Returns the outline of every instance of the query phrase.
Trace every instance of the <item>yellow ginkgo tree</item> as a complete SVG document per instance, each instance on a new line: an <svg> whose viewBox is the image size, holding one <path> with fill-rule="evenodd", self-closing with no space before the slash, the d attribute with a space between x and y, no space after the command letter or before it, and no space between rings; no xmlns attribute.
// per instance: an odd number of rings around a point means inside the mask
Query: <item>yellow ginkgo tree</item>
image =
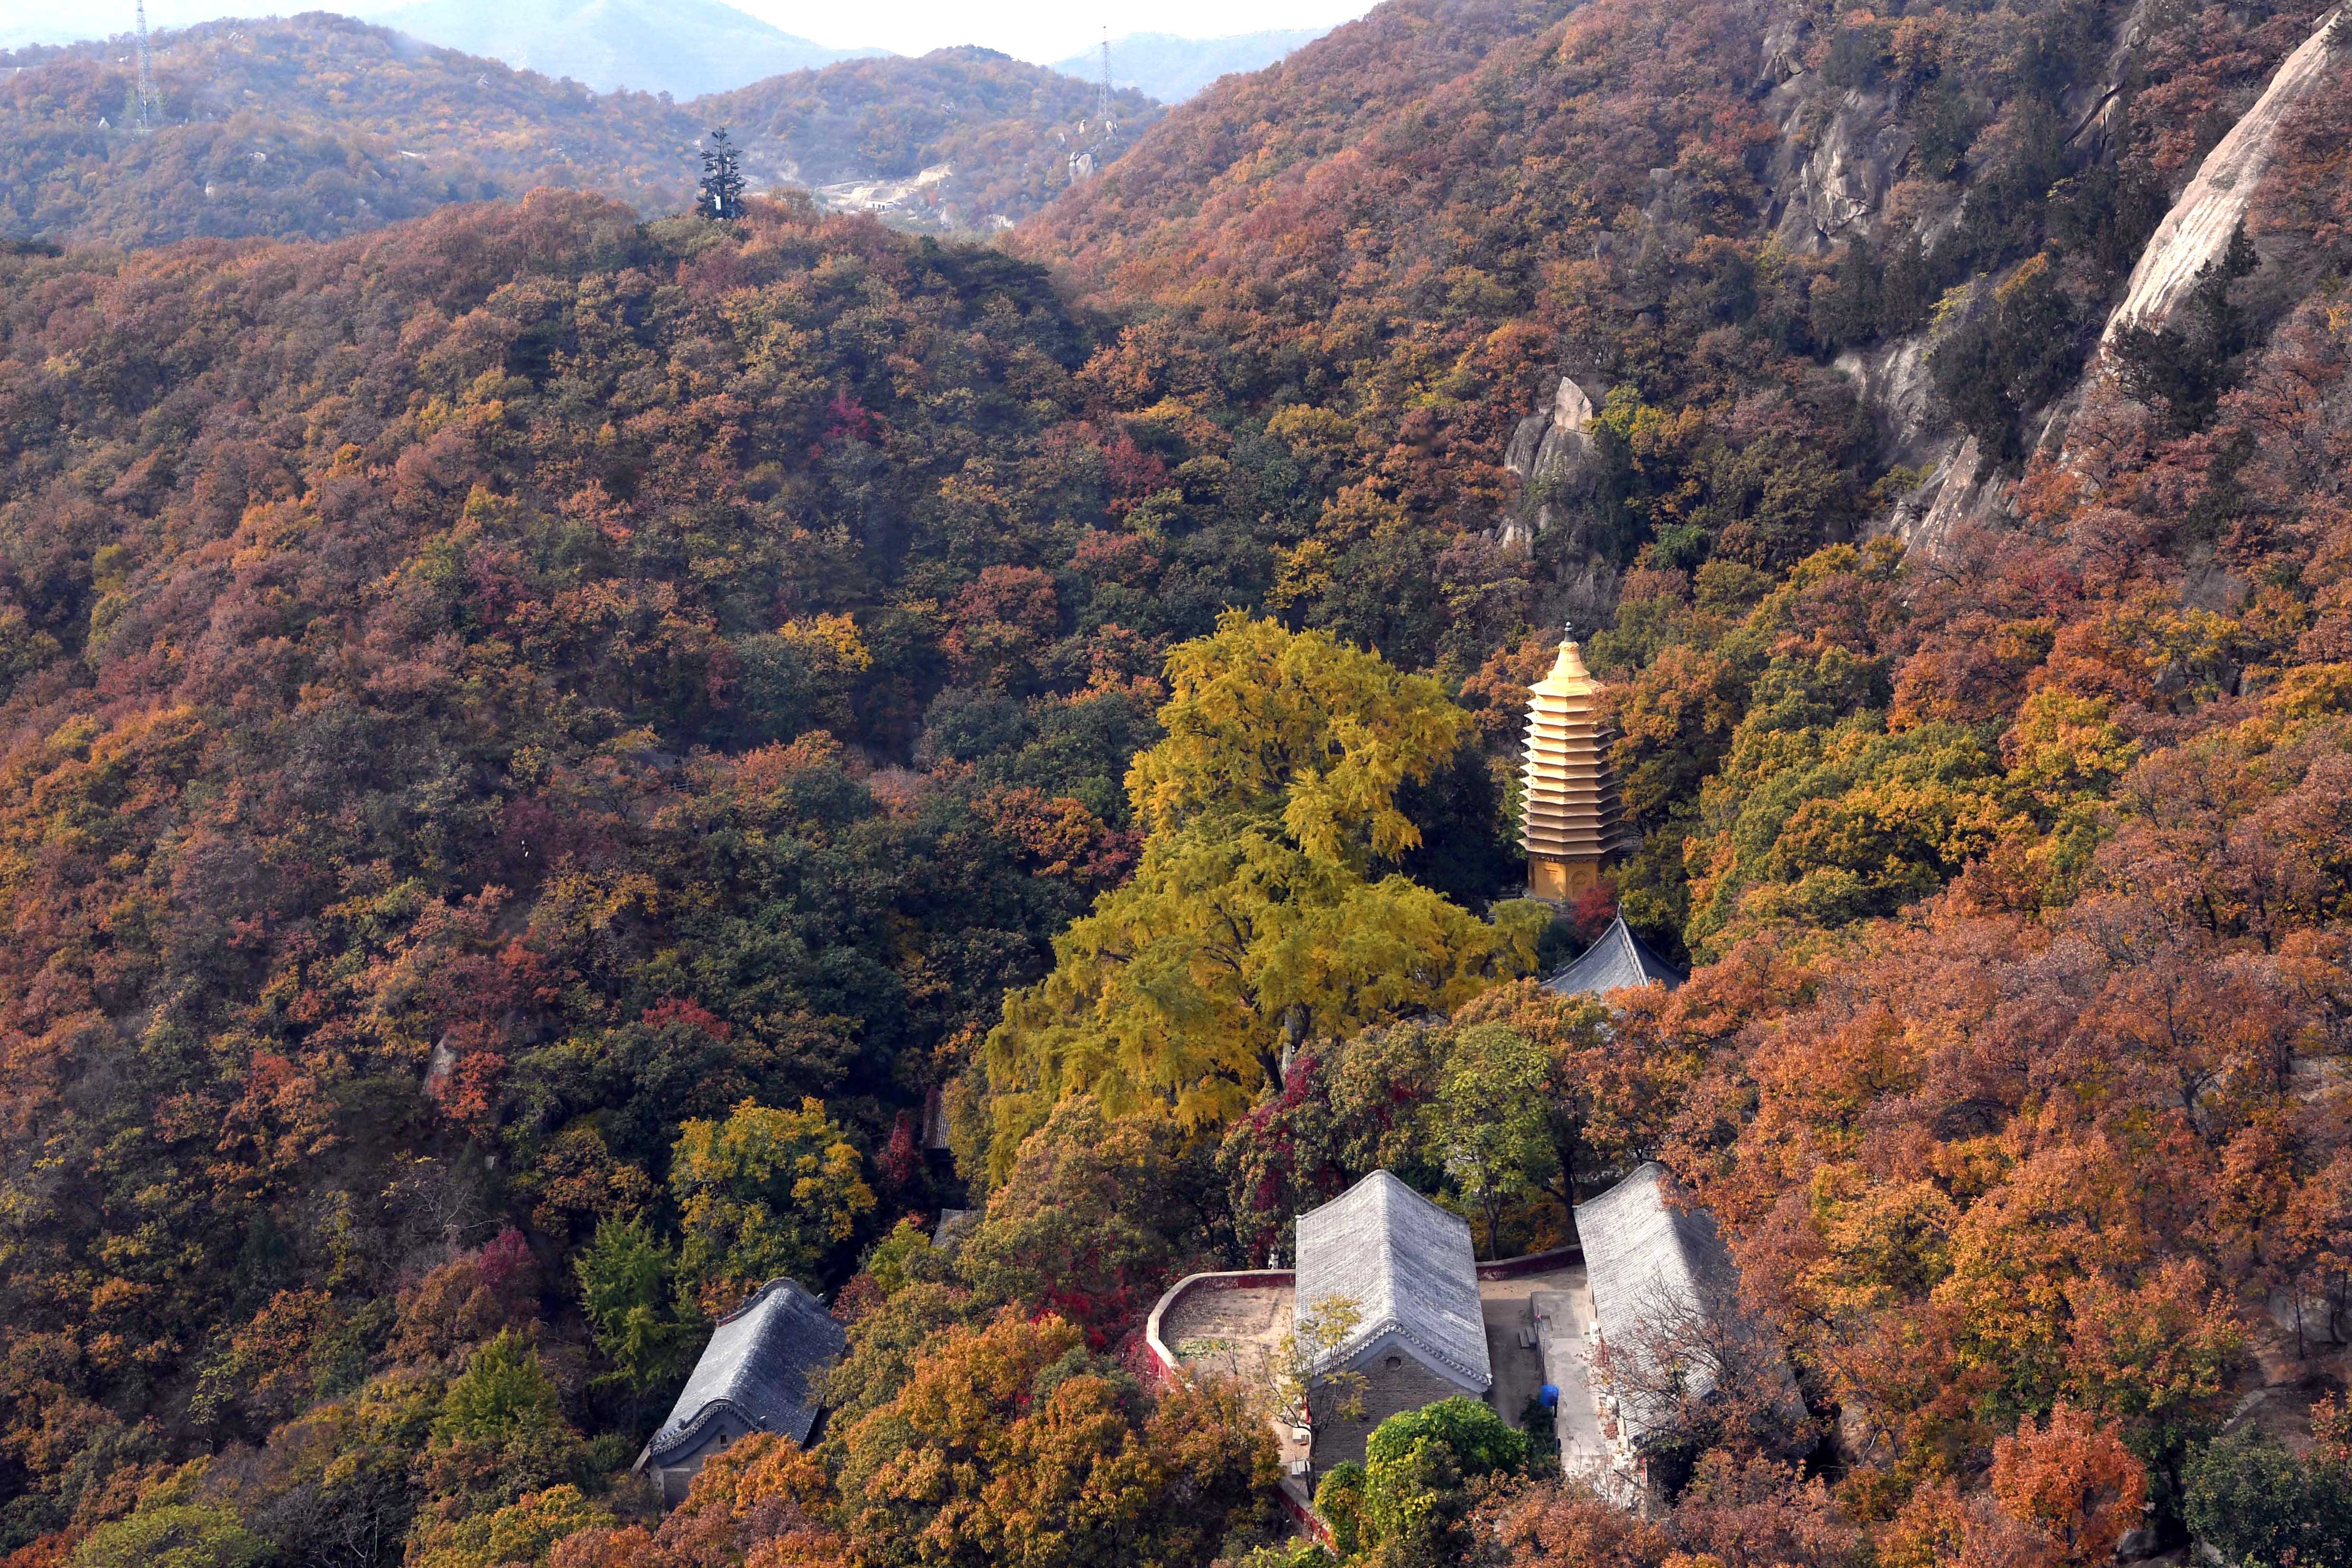
<svg viewBox="0 0 2352 1568"><path fill-rule="evenodd" d="M1173 696L1158 715L1167 736L1134 760L1126 784L1147 841L1136 873L1056 940L1056 967L1043 982L1012 994L985 1049L992 1173L1002 1176L1021 1142L1065 1095L1092 1093L1114 1116L1161 1110L1188 1126L1213 1126L1245 1108L1278 1076L1285 1048L1418 1011L1450 1008L1496 980L1528 971L1545 914L1521 900L1498 905L1491 924L1388 867L1420 843L1420 831L1396 801L1401 787L1427 780L1455 754L1467 721L1434 679L1397 670L1371 653L1233 612L1212 635L1172 649L1166 668Z"/></svg>
<svg viewBox="0 0 2352 1568"><path fill-rule="evenodd" d="M734 1309L750 1292L780 1275L805 1282L818 1278L829 1254L849 1242L860 1219L876 1206L876 1197L861 1177L861 1156L819 1100L809 1097L797 1110L763 1107L747 1098L724 1121L695 1120L684 1123L673 1150L671 1181L685 1237L677 1271L704 1312L716 1316Z"/></svg>

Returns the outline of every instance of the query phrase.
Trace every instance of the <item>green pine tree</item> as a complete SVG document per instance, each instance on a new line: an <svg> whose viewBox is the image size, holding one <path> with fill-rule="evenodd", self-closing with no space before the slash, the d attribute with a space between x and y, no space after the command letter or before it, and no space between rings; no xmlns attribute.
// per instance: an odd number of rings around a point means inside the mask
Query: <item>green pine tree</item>
<svg viewBox="0 0 2352 1568"><path fill-rule="evenodd" d="M712 130L701 154L704 173L700 181L698 209L707 216L726 222L741 218L744 183L740 172L740 153L724 128Z"/></svg>

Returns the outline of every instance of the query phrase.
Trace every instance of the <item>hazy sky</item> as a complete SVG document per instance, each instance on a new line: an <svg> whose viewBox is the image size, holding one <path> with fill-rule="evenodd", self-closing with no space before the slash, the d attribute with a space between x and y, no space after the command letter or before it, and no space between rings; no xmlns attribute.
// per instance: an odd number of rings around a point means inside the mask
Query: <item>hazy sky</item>
<svg viewBox="0 0 2352 1568"><path fill-rule="evenodd" d="M1046 63L1099 42L1106 23L1113 35L1161 31L1193 37L1211 37L1261 30L1332 26L1370 10L1371 0L1125 0L1117 5L1072 0L897 0L872 5L817 5L803 0L730 0L734 5L793 34L836 47L873 46L911 55L953 44L980 43L1020 58Z"/></svg>
<svg viewBox="0 0 2352 1568"><path fill-rule="evenodd" d="M1042 64L1064 58L1098 42L1107 22L1112 35L1156 31L1200 38L1279 28L1328 27L1369 11L1373 0L1125 0L1118 5L1067 0L885 0L873 4L814 4L809 0L729 0L789 33L835 47L876 47L912 55L947 45L979 43ZM129 0L0 0L0 44L129 32L134 8ZM367 16L395 8L397 0L152 0L147 7L152 26L182 25L227 15L289 14L319 7Z"/></svg>

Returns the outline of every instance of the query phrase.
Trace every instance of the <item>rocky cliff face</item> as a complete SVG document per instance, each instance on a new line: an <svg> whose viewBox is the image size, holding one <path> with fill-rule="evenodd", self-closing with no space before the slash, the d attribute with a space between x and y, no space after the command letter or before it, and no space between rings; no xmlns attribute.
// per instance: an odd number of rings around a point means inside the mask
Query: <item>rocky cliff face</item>
<svg viewBox="0 0 2352 1568"><path fill-rule="evenodd" d="M2330 12L2273 73L2262 93L2201 161L2141 251L2101 334L2102 348L2126 324L2159 325L2193 288L2200 269L2220 259L2260 189L2282 122L2326 80L2344 7ZM1939 432L1944 450L1924 483L1883 518L1880 527L1932 557L1940 553L1962 527L2013 521L2014 475L1987 471L1976 441L1948 427ZM2114 134L2135 52L2145 40L2146 0L2121 25L2102 83L2076 96L2089 101L2069 145ZM1858 367L1865 395L1903 435L1906 451L1916 452L1945 414L1930 395L1906 405L1902 395L1919 384L1889 374L1874 386L1866 363ZM2111 373L2104 353L2095 353L2077 383L2036 415L2038 449L2061 453L2069 418L2092 380ZM1915 341L1923 351L1932 346L1932 331ZM1927 353L1914 360L1924 384ZM1899 359L1903 344L1879 357Z"/></svg>
<svg viewBox="0 0 2352 1568"><path fill-rule="evenodd" d="M1821 253L1841 240L1875 237L1888 195L1905 173L1915 149L1915 138L1896 117L1897 104L1893 92L1850 89L1836 99L1825 123L1808 147L1790 133L1798 119L1809 110L1817 114L1822 104L1805 89L1808 79L1801 75L1783 86L1778 95L1787 101L1780 116L1785 133L1775 153L1774 183L1781 194L1776 237L1786 248L1800 253Z"/></svg>
<svg viewBox="0 0 2352 1568"><path fill-rule="evenodd" d="M1972 168L1952 182L1926 177L1900 84L1837 88L1823 80L1818 43L1800 19L1784 19L1765 33L1756 89L1781 133L1769 154L1769 221L1777 244L1791 257L1831 258L1847 244L1871 245L1881 257L1909 237L1930 249L1957 228L1988 220L1971 205L2000 201ZM1930 361L1942 337L1980 317L2028 259L2001 265L1948 296L1920 331L1842 350L1832 362L1853 384L1878 429L1882 461L1918 473L1920 481L1871 521L1871 531L1894 534L1933 558L1967 527L2011 521L2016 466L1993 463L1935 390ZM2226 248L2263 184L2282 123L2329 80L2346 7L2338 5L2282 61L2182 186L2105 314L2101 345L2127 322L2160 323ZM2152 56L2178 54L2179 40L2161 38L2152 0L2112 12L2101 54L2056 97L2065 155L2094 169L2114 166L2135 93L2146 90ZM1508 449L1507 467L1528 483L1526 502L1501 531L1504 541L1528 541L1555 526L1572 497L1591 446L1580 433L1601 384L1579 388L1564 378L1553 404L1522 421ZM2056 447L2089 379L2106 373L2095 352L2080 380L2023 410L2025 451ZM2243 106L2252 83L2233 89Z"/></svg>
<svg viewBox="0 0 2352 1568"><path fill-rule="evenodd" d="M2345 9L2340 6L2322 19L2315 30L2279 68L2258 101L2208 153L2140 256L2122 300L2109 318L2103 342L2128 324L2159 325L2195 285L2198 272L2221 256L2246 214L2270 161L2279 126L2326 79L2334 51L2333 38Z"/></svg>

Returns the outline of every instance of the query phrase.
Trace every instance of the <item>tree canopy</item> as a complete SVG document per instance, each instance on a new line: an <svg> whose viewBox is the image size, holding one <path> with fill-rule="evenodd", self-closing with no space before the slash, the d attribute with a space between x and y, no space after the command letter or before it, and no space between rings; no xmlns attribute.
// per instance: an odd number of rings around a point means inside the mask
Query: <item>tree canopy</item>
<svg viewBox="0 0 2352 1568"><path fill-rule="evenodd" d="M1116 1113L1157 1107L1188 1128L1221 1126L1281 1078L1284 1057L1316 1037L1344 1034L1416 1009L1450 1006L1532 963L1540 911L1505 903L1490 924L1383 864L1417 846L1420 831L1398 806L1399 791L1433 776L1459 745L1464 720L1433 680L1398 674L1376 656L1233 612L1211 636L1171 651L1167 670L1172 695L1157 717L1166 738L1138 754L1127 784L1144 844L1134 874L1056 939L1054 973L1011 997L986 1046L991 1171L1002 1174L1020 1140L1066 1094L1089 1093Z"/></svg>

